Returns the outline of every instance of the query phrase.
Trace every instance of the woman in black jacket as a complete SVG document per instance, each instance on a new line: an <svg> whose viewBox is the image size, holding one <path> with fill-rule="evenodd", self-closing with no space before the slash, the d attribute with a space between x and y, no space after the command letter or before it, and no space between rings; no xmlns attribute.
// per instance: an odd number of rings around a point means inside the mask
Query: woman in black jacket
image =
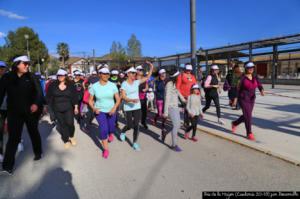
<svg viewBox="0 0 300 199"><path fill-rule="evenodd" d="M22 136L23 125L26 124L32 144L33 150L35 155L34 160L39 160L42 156L42 146L40 134L38 128L38 123L42 110L44 100L41 86L33 74L28 71L30 61L27 56L21 56L14 59L13 62L12 70L3 76L0 81L0 105L3 101L6 94L7 96L7 114L9 138L6 146L6 150L2 167L5 173L12 174L15 161L15 155Z"/></svg>
<svg viewBox="0 0 300 199"><path fill-rule="evenodd" d="M74 123L74 112L77 116L78 112L78 98L74 84L67 80L67 73L64 69L59 69L57 73L57 81L53 82L49 87L46 98L48 103L53 109L56 118L58 123L57 129L61 135L62 139L65 144L64 145L65 149L68 149L71 145L76 146L76 141L74 137L75 128Z"/></svg>

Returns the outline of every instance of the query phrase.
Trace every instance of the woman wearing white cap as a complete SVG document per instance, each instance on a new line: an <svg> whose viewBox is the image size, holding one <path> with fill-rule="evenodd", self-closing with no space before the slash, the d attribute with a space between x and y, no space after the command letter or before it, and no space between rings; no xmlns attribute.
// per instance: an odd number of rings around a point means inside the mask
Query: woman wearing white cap
<svg viewBox="0 0 300 199"><path fill-rule="evenodd" d="M0 104L0 162L4 161L3 160L3 156L4 148L3 136L5 131L5 121L7 116L7 112L6 95L5 97L2 104ZM7 67L6 63L4 61L0 61L0 80L5 73L6 73Z"/></svg>
<svg viewBox="0 0 300 199"><path fill-rule="evenodd" d="M147 110L148 112L147 105L147 92L149 88L147 80L146 82L140 84L139 87L139 97L141 105L141 112L142 114L141 119L141 123L145 129L148 129L148 127L146 123L147 115ZM136 67L137 73L136 79L138 80L142 80L140 79L144 78L144 70L142 66L141 65Z"/></svg>
<svg viewBox="0 0 300 199"><path fill-rule="evenodd" d="M164 69L160 69L158 73L159 73L158 81L157 79L155 82L155 86L154 84L155 92L155 97L156 101L157 113L155 116L154 121L154 125L156 125L158 119L161 118L162 118L162 128L164 131L165 123L165 118L163 117L164 105L165 95L166 77L166 70Z"/></svg>
<svg viewBox="0 0 300 199"><path fill-rule="evenodd" d="M166 83L165 93L164 114L163 114L166 119L169 116L172 122L173 127L172 132L172 144L171 148L175 151L178 152L182 151L180 147L178 146L177 141L177 135L180 128L180 110L178 106L179 102L179 99L185 103L186 101L184 97L181 94L176 87L176 83L178 75L180 74L179 71L170 71L170 78L167 84ZM163 131L162 132L162 140L164 143L167 132Z"/></svg>
<svg viewBox="0 0 300 199"><path fill-rule="evenodd" d="M199 118L200 116L202 119L203 115L201 101L200 88L198 84L196 84L192 86L191 90L191 94L188 98L187 103L187 107L186 107L190 118L191 124L191 125L187 127L186 132L184 138L187 139L188 139L189 135L189 133L192 129L192 132L193 130L191 140L195 142L197 142L198 141L196 137L197 126Z"/></svg>
<svg viewBox="0 0 300 199"><path fill-rule="evenodd" d="M221 114L219 98L219 91L220 87L219 82L220 82L219 73L219 68L217 65L213 65L211 68L210 75L208 75L205 81L204 86L205 95L206 103L204 108L202 110L204 114L210 107L211 103L211 101L215 101L214 102L216 109L218 119L218 123L224 125L224 121L222 120L221 119Z"/></svg>
<svg viewBox="0 0 300 199"><path fill-rule="evenodd" d="M99 137L102 142L102 145L104 149L102 154L103 158L108 158L109 155L108 142L112 142L114 138L114 134L116 130L115 122L116 118L116 112L121 100L119 96L119 92L116 85L109 81L110 70L104 67L99 70L100 78L99 82L93 84L89 90L90 93L89 104L95 114L97 122L98 122L100 131Z"/></svg>
<svg viewBox="0 0 300 199"><path fill-rule="evenodd" d="M245 75L243 76L242 77L238 86L238 100L243 112L243 115L239 117L236 121L232 122L232 132L235 133L237 127L240 123L244 122L245 124L247 134L247 138L250 140L255 140L254 135L253 136L251 125L252 127L252 114L255 102L256 94L255 95L256 88L258 88L262 96L264 96L264 90L261 83L260 82L257 77L253 75L254 69L255 66L253 62L246 62L245 65Z"/></svg>
<svg viewBox="0 0 300 199"><path fill-rule="evenodd" d="M195 77L192 73L193 68L191 64L186 64L184 72L179 75L178 78L176 85L177 88L185 99L187 99L190 94L191 87L195 84L197 83L197 81ZM186 109L184 109L184 125L187 126L189 122L189 119L188 114Z"/></svg>
<svg viewBox="0 0 300 199"><path fill-rule="evenodd" d="M120 138L123 142L125 139L125 132L133 128L134 132L133 133L133 146L134 150L140 150L140 147L137 142L138 137L139 133L139 125L141 114L141 104L139 98L139 85L144 83L149 79L152 74L153 70L153 64L147 61L146 63L150 66L150 70L147 76L142 78L138 80L136 80L136 73L137 73L136 69L132 67L126 71L128 77L127 80L122 83L121 88L121 92L122 98L125 102L124 103L124 109L126 117L126 125L122 130L122 134L121 132Z"/></svg>
<svg viewBox="0 0 300 199"><path fill-rule="evenodd" d="M40 84L33 74L29 72L29 65L30 61L27 56L21 56L14 59L13 62L12 70L4 75L0 80L0 103L1 105L6 94L7 96L7 115L9 138L6 146L6 150L3 163L3 170L7 173L12 174L15 161L15 155L19 144L21 140L23 126L25 122L32 143L33 149L35 155L34 160L39 160L42 156L42 146L40 134L38 128L38 123L42 110L44 100L42 90Z"/></svg>
<svg viewBox="0 0 300 199"><path fill-rule="evenodd" d="M69 149L71 145L75 146L77 143L74 136L75 131L74 120L74 113L76 116L79 112L78 107L79 106L78 102L78 98L76 94L76 89L73 83L67 79L67 73L64 69L59 69L57 73L57 81L50 84L46 97L49 104L53 110L55 117L57 120L57 129L61 136L65 149Z"/></svg>

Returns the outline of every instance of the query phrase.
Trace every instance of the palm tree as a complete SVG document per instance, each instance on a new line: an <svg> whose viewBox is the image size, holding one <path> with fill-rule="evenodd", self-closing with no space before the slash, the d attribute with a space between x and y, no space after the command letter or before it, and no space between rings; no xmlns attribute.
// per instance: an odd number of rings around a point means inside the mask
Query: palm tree
<svg viewBox="0 0 300 199"><path fill-rule="evenodd" d="M66 62L69 58L69 47L67 43L61 42L57 44L57 52L59 55L60 62L61 60L63 64L63 67L65 67L65 60Z"/></svg>

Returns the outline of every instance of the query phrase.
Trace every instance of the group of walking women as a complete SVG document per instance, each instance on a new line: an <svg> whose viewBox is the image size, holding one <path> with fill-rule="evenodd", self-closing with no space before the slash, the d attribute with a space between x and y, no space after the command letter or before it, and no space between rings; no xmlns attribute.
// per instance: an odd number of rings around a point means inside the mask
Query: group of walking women
<svg viewBox="0 0 300 199"><path fill-rule="evenodd" d="M182 150L178 145L177 139L179 130L181 126L180 111L184 110L184 138L197 143L196 131L199 119L203 117L203 113L209 109L212 100L215 104L217 115L217 122L222 125L225 123L221 119L221 113L219 100L220 84L219 69L217 65L213 65L209 74L202 84L198 82L192 72L192 65L187 64L182 73L174 69L168 72L164 69L159 69L157 80L151 80L154 65L147 61L144 66L132 67L123 73L116 70L111 71L105 66L101 67L88 79L80 81L78 77L76 81L68 79L68 72L62 69L58 70L56 75L57 79L49 81L50 83L46 85L46 94L45 99L39 83L28 70L30 59L26 56L14 58L14 63L11 71L1 75L0 84L0 105L7 102L7 109L6 113L1 112L1 129L0 139L3 134L3 120L7 115L9 137L3 162L3 171L12 174L16 151L21 138L23 124L26 123L35 154L34 160L40 160L42 156L42 147L40 135L38 129L38 122L45 103L47 103L49 112L51 111L59 133L66 149L76 145L74 120L75 116L81 120L86 113L92 116L85 122L84 129L89 126L94 116L99 125L99 136L103 149L102 154L103 158L109 158L109 142L113 141L116 134L119 110L123 111L126 123L119 134L119 140L124 141L129 130L133 130L132 148L137 151L141 150L138 140L140 122L144 128L148 130L147 119L147 92L154 90L156 107L157 111L152 121L154 125L158 125L158 121L161 120L161 138L164 143L168 132L166 126L166 119L170 118L172 125L171 135L172 139L171 149L177 152ZM258 80L253 74L255 65L250 62L245 64L245 73L238 82L237 100L243 112L242 116L232 123L232 131L235 132L237 127L240 123L245 122L248 137L251 141L255 139L251 129L252 112L255 100L255 89L258 88L264 96L263 88ZM201 104L201 84L204 90L206 102L204 109ZM81 96L79 99L78 82L82 83ZM0 62L1 68L7 67L4 62ZM0 155L3 150L0 146ZM146 73L145 68L150 68Z"/></svg>

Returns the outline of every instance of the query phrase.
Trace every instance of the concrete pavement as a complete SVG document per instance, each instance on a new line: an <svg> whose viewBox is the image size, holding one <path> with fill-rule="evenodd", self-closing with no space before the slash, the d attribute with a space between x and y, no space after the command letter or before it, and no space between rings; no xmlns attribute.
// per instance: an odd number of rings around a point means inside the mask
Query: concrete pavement
<svg viewBox="0 0 300 199"><path fill-rule="evenodd" d="M25 151L18 156L14 176L6 176L0 175L0 198L35 199L66 198L99 199L132 198L136 199L145 198L201 198L202 191L233 191L257 191L298 190L300 186L300 168L280 160L205 133L198 133L199 142L195 143L187 140L179 139L179 144L184 150L180 153L172 152L166 145L159 142L160 128L151 126L149 130L143 130L138 140L143 151L135 152L127 142L121 142L117 140L110 144L111 156L106 160L102 158L96 136L97 132L96 126L92 127L91 132L87 134L79 131L77 126L76 135L78 142L78 146L65 150L58 134L48 123L46 118L40 125L44 147L45 156L41 161L37 162L32 161L33 156L28 137L25 132ZM132 140L132 131L127 134L128 140ZM168 134L166 144L171 144L171 138Z"/></svg>

